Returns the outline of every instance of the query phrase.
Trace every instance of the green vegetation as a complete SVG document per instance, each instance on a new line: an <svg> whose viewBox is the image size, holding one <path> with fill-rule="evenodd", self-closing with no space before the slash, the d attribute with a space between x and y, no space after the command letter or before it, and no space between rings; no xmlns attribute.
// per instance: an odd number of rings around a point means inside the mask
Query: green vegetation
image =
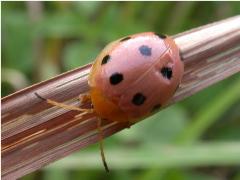
<svg viewBox="0 0 240 180"><path fill-rule="evenodd" d="M97 144L92 146L52 164L40 171L27 175L21 179L25 180L35 180L97 179L129 180L136 179L144 180L155 179L183 180L188 179L204 180L231 179L235 180L240 179L240 172L239 168L240 162L240 78L238 74L204 90L182 102L168 108L141 122L136 125L117 134L105 140L105 154L111 170L108 175L104 172ZM92 61L103 47L108 43L123 36L144 31L153 31L172 35L202 25L239 14L240 2L39 2L33 5L28 2L2 2L2 10L2 93L2 97L26 86L52 77L60 73L83 65ZM39 11L33 9L41 7L43 8Z"/></svg>

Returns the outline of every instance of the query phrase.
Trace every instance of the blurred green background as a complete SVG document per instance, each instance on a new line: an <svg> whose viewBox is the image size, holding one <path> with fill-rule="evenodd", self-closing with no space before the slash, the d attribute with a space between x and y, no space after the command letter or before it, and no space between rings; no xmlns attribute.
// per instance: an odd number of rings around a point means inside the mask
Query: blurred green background
<svg viewBox="0 0 240 180"><path fill-rule="evenodd" d="M187 180L193 179L200 180L231 179L235 180L240 179L240 154L235 153L240 150L240 98L239 94L240 86L240 76L236 75L216 84L185 100L160 112L144 121L105 140L105 152L111 172L106 174L102 165L97 144L89 147L50 165L43 169L23 177L24 180L34 180L99 179L112 179L116 180L129 179L147 180L152 179ZM52 77L58 74L91 62L106 44L123 36L144 31L153 31L172 35L202 25L236 15L240 13L240 2L234 2L2 2L2 27L1 31L2 43L1 93L2 97L32 84Z"/></svg>

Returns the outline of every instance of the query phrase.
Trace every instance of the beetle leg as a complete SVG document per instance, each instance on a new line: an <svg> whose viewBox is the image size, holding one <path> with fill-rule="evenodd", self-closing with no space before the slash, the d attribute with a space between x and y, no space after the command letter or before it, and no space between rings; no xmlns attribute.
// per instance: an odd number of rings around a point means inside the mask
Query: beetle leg
<svg viewBox="0 0 240 180"><path fill-rule="evenodd" d="M101 156L104 167L107 173L108 171L109 173L109 169L105 158L103 147L103 132L101 127L101 123L102 119L98 117L97 120L97 126L99 137L99 143Z"/></svg>
<svg viewBox="0 0 240 180"><path fill-rule="evenodd" d="M88 109L80 108L75 106L69 105L63 103L57 102L53 100L49 99L47 99L41 96L37 93L35 92L34 94L40 99L47 102L47 103L52 105L55 106L70 110L74 110L88 113L92 113L93 111L93 109Z"/></svg>
<svg viewBox="0 0 240 180"><path fill-rule="evenodd" d="M91 97L89 93L83 93L85 94L80 94L79 96L79 100L81 105L87 103L87 102L91 102Z"/></svg>

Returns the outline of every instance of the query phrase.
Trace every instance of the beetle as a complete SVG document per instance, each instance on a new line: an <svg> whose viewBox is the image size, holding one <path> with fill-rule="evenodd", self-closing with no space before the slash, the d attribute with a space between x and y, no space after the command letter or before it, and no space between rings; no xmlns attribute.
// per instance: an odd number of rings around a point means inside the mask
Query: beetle
<svg viewBox="0 0 240 180"><path fill-rule="evenodd" d="M184 65L180 57L180 53L179 49L172 38L168 36L159 34L152 32L145 32L128 36L117 40L107 45L97 57L93 64L89 75L88 82L90 89L89 94L85 94L80 96L81 101L90 100L93 105L91 109L84 109L70 106L59 103L52 100L43 98L39 94L35 93L38 97L53 105L58 106L72 110L77 110L82 112L80 116L87 113L96 113L98 117L98 128L100 136L100 146L102 158L106 170L108 170L103 151L102 142L101 120L106 119L110 121L125 122L132 124L150 115L157 110L167 104L167 103L174 94L180 83L183 76L184 69Z"/></svg>
<svg viewBox="0 0 240 180"><path fill-rule="evenodd" d="M183 63L180 58L179 50L173 39L167 36L157 34L149 32L132 35L115 41L108 45L99 55L96 59L93 65L89 76L90 96L95 111L99 117L113 121L122 121L135 122L144 117L150 114L158 108L164 106L173 95L180 83L183 75Z"/></svg>

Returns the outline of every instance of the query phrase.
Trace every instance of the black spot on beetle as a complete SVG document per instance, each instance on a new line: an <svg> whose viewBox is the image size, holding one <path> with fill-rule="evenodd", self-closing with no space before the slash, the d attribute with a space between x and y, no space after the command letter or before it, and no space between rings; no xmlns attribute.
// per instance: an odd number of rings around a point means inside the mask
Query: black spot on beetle
<svg viewBox="0 0 240 180"><path fill-rule="evenodd" d="M110 56L108 55L106 55L102 60L101 65L105 64L110 60Z"/></svg>
<svg viewBox="0 0 240 180"><path fill-rule="evenodd" d="M142 55L147 56L151 56L151 48L145 45L143 45L139 47L139 50Z"/></svg>
<svg viewBox="0 0 240 180"><path fill-rule="evenodd" d="M143 104L145 102L146 98L142 93L137 93L133 96L132 101L132 103L135 105L139 106Z"/></svg>
<svg viewBox="0 0 240 180"><path fill-rule="evenodd" d="M172 77L172 69L168 67L163 67L161 70L161 74L162 74L164 78L171 79Z"/></svg>
<svg viewBox="0 0 240 180"><path fill-rule="evenodd" d="M120 73L115 73L111 75L110 78L110 82L112 85L116 85L120 83L123 79L123 75Z"/></svg>
<svg viewBox="0 0 240 180"><path fill-rule="evenodd" d="M157 35L160 39L164 39L168 37L167 36L163 34L154 33L156 34L154 35Z"/></svg>
<svg viewBox="0 0 240 180"><path fill-rule="evenodd" d="M161 104L156 104L152 109L151 113L152 112L155 112L161 108Z"/></svg>
<svg viewBox="0 0 240 180"><path fill-rule="evenodd" d="M131 39L131 37L126 37L122 39L119 41L121 42Z"/></svg>

